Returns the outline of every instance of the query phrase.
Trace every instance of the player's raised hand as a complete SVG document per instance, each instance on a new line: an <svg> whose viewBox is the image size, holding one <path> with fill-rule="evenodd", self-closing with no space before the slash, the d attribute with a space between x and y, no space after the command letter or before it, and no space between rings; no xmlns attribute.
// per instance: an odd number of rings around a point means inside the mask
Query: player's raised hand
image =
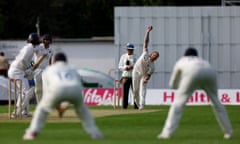
<svg viewBox="0 0 240 144"><path fill-rule="evenodd" d="M147 28L147 32L149 32L154 28L152 26L148 26Z"/></svg>

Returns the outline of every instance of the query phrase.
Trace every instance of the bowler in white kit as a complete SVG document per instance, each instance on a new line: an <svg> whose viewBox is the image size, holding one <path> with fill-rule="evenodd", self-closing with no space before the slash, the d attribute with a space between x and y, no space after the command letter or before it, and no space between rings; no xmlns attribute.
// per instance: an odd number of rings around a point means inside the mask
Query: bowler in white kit
<svg viewBox="0 0 240 144"><path fill-rule="evenodd" d="M132 74L133 90L134 100L136 104L140 110L144 109L145 104L146 94L147 84L151 77L154 71L154 61L159 57L159 53L157 51L153 51L150 55L149 52L148 48L149 38L149 34L152 30L153 28L152 26L148 26L146 29L145 37L144 38L143 51L141 55L137 60L134 66Z"/></svg>
<svg viewBox="0 0 240 144"><path fill-rule="evenodd" d="M83 101L82 93L83 88L80 75L78 74L77 70L67 64L67 59L64 53L59 52L55 54L52 59L52 65L46 68L42 75L43 85L43 96L34 113L34 116L29 127L23 137L24 140L31 140L35 139L40 132L44 125L48 115L53 110L60 105L62 101L67 101L73 104L75 109L78 116L81 120L82 125L85 131L94 139L103 139L104 137L96 125L94 120L89 110Z"/></svg>
<svg viewBox="0 0 240 144"><path fill-rule="evenodd" d="M201 59L198 55L196 48L188 48L185 52L184 57L177 61L175 65L170 79L169 86L174 89L177 89L174 101L171 106L164 126L162 132L158 136L159 139L167 139L171 137L178 126L182 113L187 102L189 98L195 90L200 89L204 90L211 100L212 107L217 120L224 134L224 138L227 139L231 138L233 133L232 127L227 113L224 106L221 103L218 98L217 76L216 72L206 60Z"/></svg>

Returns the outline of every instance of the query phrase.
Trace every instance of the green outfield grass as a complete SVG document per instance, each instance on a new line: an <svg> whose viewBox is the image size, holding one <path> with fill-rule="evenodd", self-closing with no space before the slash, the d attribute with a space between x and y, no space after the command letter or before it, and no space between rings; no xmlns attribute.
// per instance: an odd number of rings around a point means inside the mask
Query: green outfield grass
<svg viewBox="0 0 240 144"><path fill-rule="evenodd" d="M232 123L234 131L234 136L232 139L228 140L223 139L223 134L217 123L210 106L187 106L185 110L179 126L171 139L167 140L159 140L155 137L160 133L166 118L169 107L167 106L147 106L146 110L150 109L159 110L155 112L141 113L129 114L113 115L102 117L97 117L96 122L107 138L103 140L92 140L83 130L79 122L53 122L47 123L39 136L36 140L27 142L22 140L22 136L25 130L29 126L29 121L13 122L12 120L4 121L1 120L0 125L0 144L20 144L24 143L45 144L121 144L240 144L240 106L228 106L226 107ZM103 106L99 107L90 107L91 110L97 110L112 109L110 106ZM0 106L0 113L7 112L7 106Z"/></svg>

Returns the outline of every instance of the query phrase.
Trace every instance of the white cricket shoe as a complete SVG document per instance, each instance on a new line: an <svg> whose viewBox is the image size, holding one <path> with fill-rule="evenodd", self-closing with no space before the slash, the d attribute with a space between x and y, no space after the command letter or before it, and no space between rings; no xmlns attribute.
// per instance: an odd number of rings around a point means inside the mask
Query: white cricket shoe
<svg viewBox="0 0 240 144"><path fill-rule="evenodd" d="M28 117L32 117L32 114L30 113L25 113L27 114L23 114L22 117L27 118Z"/></svg>
<svg viewBox="0 0 240 144"><path fill-rule="evenodd" d="M140 106L139 109L140 110L144 110L144 106Z"/></svg>
<svg viewBox="0 0 240 144"><path fill-rule="evenodd" d="M103 134L99 133L97 134L93 134L91 135L92 139L99 139L100 140L105 138Z"/></svg>
<svg viewBox="0 0 240 144"><path fill-rule="evenodd" d="M11 113L10 117L13 119L17 118L19 116L14 113Z"/></svg>
<svg viewBox="0 0 240 144"><path fill-rule="evenodd" d="M159 139L169 139L171 137L169 135L161 134L160 134L156 137Z"/></svg>
<svg viewBox="0 0 240 144"><path fill-rule="evenodd" d="M232 134L226 134L228 133L224 134L224 139L228 139L232 138Z"/></svg>
<svg viewBox="0 0 240 144"><path fill-rule="evenodd" d="M33 133L25 133L23 137L23 140L34 140L36 138L37 134Z"/></svg>

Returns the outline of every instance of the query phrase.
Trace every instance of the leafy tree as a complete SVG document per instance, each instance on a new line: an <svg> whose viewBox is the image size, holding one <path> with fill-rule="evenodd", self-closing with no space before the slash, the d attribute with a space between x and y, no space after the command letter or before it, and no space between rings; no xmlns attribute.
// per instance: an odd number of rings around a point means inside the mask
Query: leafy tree
<svg viewBox="0 0 240 144"><path fill-rule="evenodd" d="M41 34L50 33L56 37L67 38L87 38L95 36L114 36L114 16L113 12L114 10L114 6L180 6L217 5L221 5L221 0L210 0L206 1L202 0L40 0L0 0L0 39L26 39L29 33L36 32L36 27L37 17L40 21L40 30Z"/></svg>

